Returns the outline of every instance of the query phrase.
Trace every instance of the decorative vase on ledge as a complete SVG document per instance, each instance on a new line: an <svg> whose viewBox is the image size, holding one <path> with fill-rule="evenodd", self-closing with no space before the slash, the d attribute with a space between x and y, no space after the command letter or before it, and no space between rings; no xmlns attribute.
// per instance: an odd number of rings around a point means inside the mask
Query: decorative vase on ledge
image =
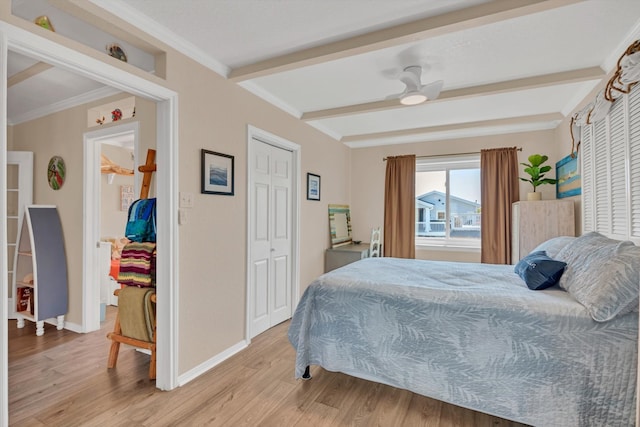
<svg viewBox="0 0 640 427"><path fill-rule="evenodd" d="M542 198L542 193L540 192L531 192L527 193L527 200L530 201L540 201Z"/></svg>

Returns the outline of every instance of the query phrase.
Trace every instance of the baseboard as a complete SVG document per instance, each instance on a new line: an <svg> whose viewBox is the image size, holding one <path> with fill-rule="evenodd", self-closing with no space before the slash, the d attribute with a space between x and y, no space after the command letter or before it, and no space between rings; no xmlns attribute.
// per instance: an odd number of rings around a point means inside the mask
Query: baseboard
<svg viewBox="0 0 640 427"><path fill-rule="evenodd" d="M64 325L64 329L66 329L76 333L85 333L83 330L82 325L76 324L65 320ZM52 318L51 320L46 322L49 323L53 325L57 325L57 322L53 319Z"/></svg>
<svg viewBox="0 0 640 427"><path fill-rule="evenodd" d="M248 347L248 341L243 340L205 362L186 372L178 377L178 386L180 387L184 385L231 357L244 349Z"/></svg>

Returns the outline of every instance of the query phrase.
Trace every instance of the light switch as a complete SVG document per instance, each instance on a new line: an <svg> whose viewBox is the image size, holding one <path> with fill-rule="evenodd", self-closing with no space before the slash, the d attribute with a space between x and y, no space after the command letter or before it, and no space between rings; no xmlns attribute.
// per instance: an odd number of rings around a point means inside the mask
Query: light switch
<svg viewBox="0 0 640 427"><path fill-rule="evenodd" d="M194 198L193 193L187 192L180 192L179 203L179 207L182 208L193 208L194 204Z"/></svg>

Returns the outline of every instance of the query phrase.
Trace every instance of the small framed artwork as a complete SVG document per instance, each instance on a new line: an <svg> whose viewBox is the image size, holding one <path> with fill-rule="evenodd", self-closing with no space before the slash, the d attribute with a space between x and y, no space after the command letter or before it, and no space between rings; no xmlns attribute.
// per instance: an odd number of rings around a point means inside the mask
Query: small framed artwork
<svg viewBox="0 0 640 427"><path fill-rule="evenodd" d="M128 211L130 207L134 200L134 194L133 185L120 185L121 197L121 204L120 211Z"/></svg>
<svg viewBox="0 0 640 427"><path fill-rule="evenodd" d="M320 176L311 173L307 173L307 200L311 200L320 201Z"/></svg>
<svg viewBox="0 0 640 427"><path fill-rule="evenodd" d="M201 149L201 193L205 194L234 195L234 156Z"/></svg>
<svg viewBox="0 0 640 427"><path fill-rule="evenodd" d="M557 199L574 196L581 194L581 178L578 167L578 155L576 154L573 158L570 154L556 163L556 197Z"/></svg>

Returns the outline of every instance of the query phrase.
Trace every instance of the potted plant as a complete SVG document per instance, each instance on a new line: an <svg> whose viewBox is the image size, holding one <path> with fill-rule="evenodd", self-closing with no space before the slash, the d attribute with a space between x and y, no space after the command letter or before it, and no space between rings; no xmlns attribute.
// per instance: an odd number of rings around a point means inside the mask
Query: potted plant
<svg viewBox="0 0 640 427"><path fill-rule="evenodd" d="M529 163L521 163L521 165L525 166L524 172L531 176L527 178L520 177L520 180L530 183L533 188L533 192L528 193L527 200L541 200L541 193L535 191L539 185L546 184L556 184L557 180L550 178L546 178L543 176L553 168L548 165L542 166L548 159L547 155L534 154L528 157Z"/></svg>

